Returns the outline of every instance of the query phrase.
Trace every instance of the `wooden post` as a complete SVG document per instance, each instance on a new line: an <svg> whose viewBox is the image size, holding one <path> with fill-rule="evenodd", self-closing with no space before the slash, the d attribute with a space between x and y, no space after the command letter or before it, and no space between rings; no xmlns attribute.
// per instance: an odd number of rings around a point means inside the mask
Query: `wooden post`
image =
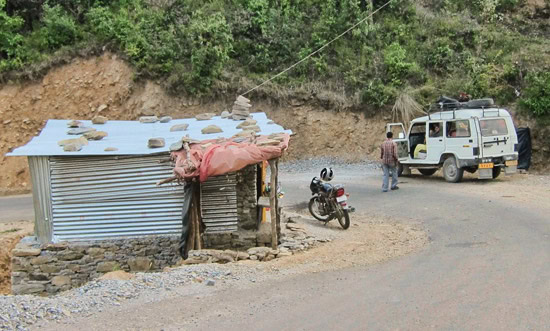
<svg viewBox="0 0 550 331"><path fill-rule="evenodd" d="M200 250L202 249L200 233L200 187L198 183L196 184L197 188L193 194L194 204L194 214L195 242L195 248L196 250Z"/></svg>
<svg viewBox="0 0 550 331"><path fill-rule="evenodd" d="M279 234L280 228L280 209L279 205L278 192L277 193L276 191L275 207L276 205L276 225L277 235ZM279 159L277 159L276 163L276 167L277 171L275 175L275 181L277 184L278 185L279 181L278 179ZM278 191L278 186L277 186L277 190Z"/></svg>
<svg viewBox="0 0 550 331"><path fill-rule="evenodd" d="M271 224L272 238L272 249L276 250L278 245L277 234L277 228L276 224L277 220L277 209L276 211L277 206L276 202L277 196L277 184L276 180L277 168L276 158L269 161L271 176L270 205Z"/></svg>

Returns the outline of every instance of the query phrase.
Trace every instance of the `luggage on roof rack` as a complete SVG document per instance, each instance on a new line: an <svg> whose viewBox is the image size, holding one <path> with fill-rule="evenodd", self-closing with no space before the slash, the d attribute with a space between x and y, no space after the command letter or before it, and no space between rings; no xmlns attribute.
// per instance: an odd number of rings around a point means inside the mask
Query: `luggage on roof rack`
<svg viewBox="0 0 550 331"><path fill-rule="evenodd" d="M436 102L436 103L430 106L430 111L436 111L466 109L486 108L494 106L494 100L491 98L476 99L465 102L459 102L458 100L445 96L441 96Z"/></svg>

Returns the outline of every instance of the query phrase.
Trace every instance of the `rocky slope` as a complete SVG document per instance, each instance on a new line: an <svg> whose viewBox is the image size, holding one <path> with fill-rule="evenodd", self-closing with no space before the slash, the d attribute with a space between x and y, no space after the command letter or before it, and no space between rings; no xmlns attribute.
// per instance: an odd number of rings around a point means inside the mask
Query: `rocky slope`
<svg viewBox="0 0 550 331"><path fill-rule="evenodd" d="M69 64L53 69L42 79L35 82L0 86L0 158L2 165L0 176L0 194L10 194L26 192L31 188L27 160L22 157L6 157L5 154L15 148L25 144L34 136L38 134L48 119L89 119L98 114L114 119L123 120L134 120L143 115L169 115L175 118L191 117L202 112L220 113L230 107L236 96L227 96L227 100L190 99L166 94L158 84L150 81L143 83L134 82L132 69L115 55L106 53L101 56L86 59L76 58ZM268 116L296 133L291 142L288 158L306 158L318 155L325 155L355 160L364 158L374 150L384 132L383 119L368 119L361 113L325 111L297 101L292 105L276 105L260 100L252 100L252 111L265 111Z"/></svg>

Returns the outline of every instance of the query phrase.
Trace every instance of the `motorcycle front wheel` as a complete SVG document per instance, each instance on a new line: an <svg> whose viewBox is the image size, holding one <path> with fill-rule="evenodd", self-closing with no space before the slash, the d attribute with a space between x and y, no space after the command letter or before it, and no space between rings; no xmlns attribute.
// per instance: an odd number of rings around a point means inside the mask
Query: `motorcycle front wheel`
<svg viewBox="0 0 550 331"><path fill-rule="evenodd" d="M329 219L330 215L321 215L321 211L323 211L325 206L323 205L325 204L320 201L319 197L315 196L316 197L311 198L309 202L308 207L309 211L314 218L320 221L326 221Z"/></svg>
<svg viewBox="0 0 550 331"><path fill-rule="evenodd" d="M343 215L339 217L338 220L340 224L344 230L348 229L350 225L350 219L348 210L343 209L341 215Z"/></svg>

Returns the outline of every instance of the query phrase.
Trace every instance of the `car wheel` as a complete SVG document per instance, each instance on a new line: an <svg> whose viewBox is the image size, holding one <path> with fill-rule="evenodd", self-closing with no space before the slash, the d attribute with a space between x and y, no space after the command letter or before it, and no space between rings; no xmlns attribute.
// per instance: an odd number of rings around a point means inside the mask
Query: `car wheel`
<svg viewBox="0 0 550 331"><path fill-rule="evenodd" d="M463 177L464 171L464 169L458 167L456 160L454 156L450 156L444 161L443 168L443 172L445 180L448 182L456 183L461 181Z"/></svg>

